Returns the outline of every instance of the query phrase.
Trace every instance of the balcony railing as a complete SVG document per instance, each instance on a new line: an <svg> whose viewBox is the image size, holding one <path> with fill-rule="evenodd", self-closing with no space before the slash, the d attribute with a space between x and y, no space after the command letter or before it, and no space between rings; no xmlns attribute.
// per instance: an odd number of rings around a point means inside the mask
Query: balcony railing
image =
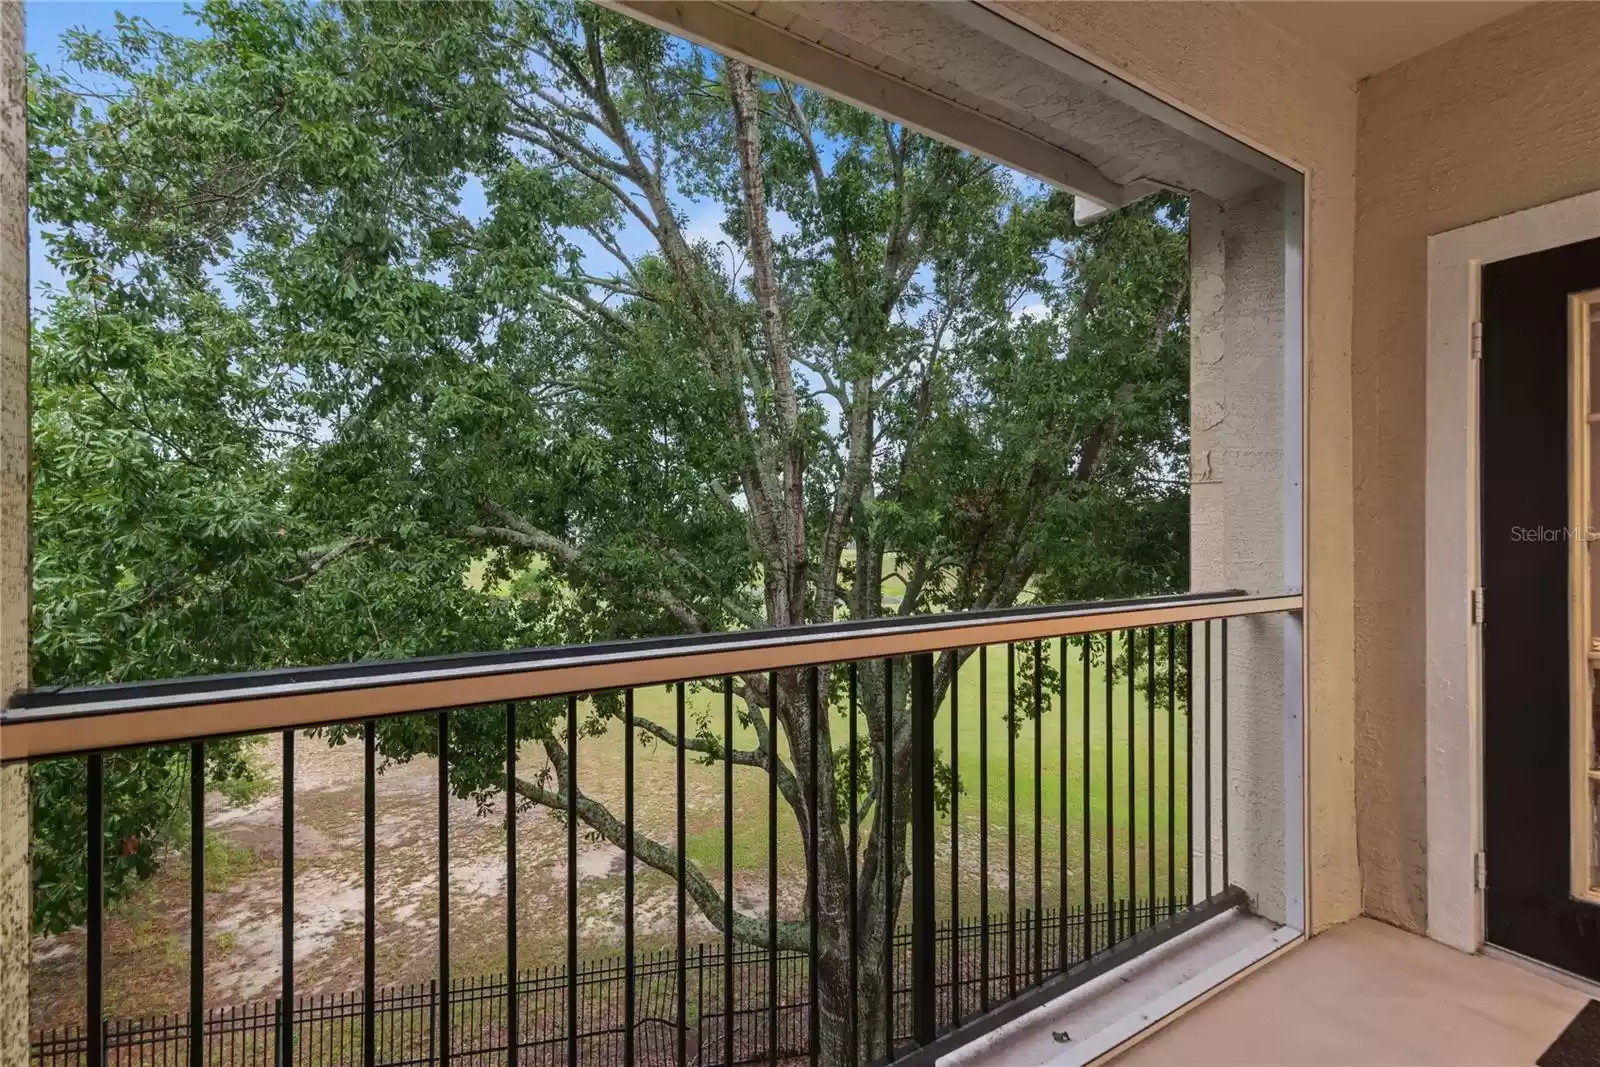
<svg viewBox="0 0 1600 1067"><path fill-rule="evenodd" d="M448 1063L742 1063L806 1057L811 1063L929 1062L1247 899L1230 878L1228 620L1299 613L1301 598L1209 594L842 623L811 627L21 693L0 717L0 748L8 759L76 758L87 762L86 1028L34 1039L39 1062L298 1065ZM204 840L206 741L273 731L282 745L281 974L277 998L263 1006L207 1004L203 849L191 865L190 988L187 1016L137 1024L105 1018L105 755L116 748L182 743L190 746L192 841ZM555 702L544 741L554 784L521 784L521 795L564 819L565 962L529 972L519 967L517 838L520 804L506 803L505 969L497 975L463 976L451 965L449 795L452 745L496 715L508 794L515 795L529 702ZM343 726L364 748L362 988L334 998L296 997L294 758L299 730ZM431 714L438 757L438 978L423 987L380 989L377 980L375 787L380 719ZM596 961L579 959L579 823L623 852L623 950L601 986ZM689 869L685 767L692 755L722 764L722 885ZM675 757L673 795L637 797L635 692L655 684L672 687L676 723L654 734ZM624 734L620 819L594 797L612 784L587 777L597 736L580 728L586 701L608 701ZM653 954L637 950L636 867L666 873L675 884L675 946ZM766 831L764 904L736 911L737 829L753 822ZM802 831L804 905L785 905L780 885L779 793ZM765 811L735 809L734 763L766 770ZM636 824L641 804L672 806L671 847L646 839ZM962 718L977 716L977 781L957 776ZM691 732L686 693L711 696L721 721ZM749 703L757 744L739 750L735 695ZM1018 795L1017 739L1031 734L1031 786ZM718 931L710 945L689 945L691 913ZM1055 805L1045 810L1044 752L1054 745ZM1004 764L989 735L997 716L1004 725ZM991 707L991 675L1000 675L1003 707ZM1019 869L1019 825L1033 840ZM961 875L975 848L978 885ZM977 805L976 843L961 820ZM976 707L960 682L978 674Z"/></svg>

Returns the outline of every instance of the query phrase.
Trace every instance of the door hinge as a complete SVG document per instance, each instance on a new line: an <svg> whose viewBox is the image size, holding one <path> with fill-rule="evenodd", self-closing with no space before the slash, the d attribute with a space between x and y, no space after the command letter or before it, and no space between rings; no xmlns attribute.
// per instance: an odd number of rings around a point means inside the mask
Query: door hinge
<svg viewBox="0 0 1600 1067"><path fill-rule="evenodd" d="M1485 593L1483 587L1476 587L1471 590L1470 607L1470 620L1472 625L1483 625L1485 617Z"/></svg>
<svg viewBox="0 0 1600 1067"><path fill-rule="evenodd" d="M1471 358L1475 360L1481 360L1483 353L1483 323L1475 320L1471 325Z"/></svg>
<svg viewBox="0 0 1600 1067"><path fill-rule="evenodd" d="M1486 852L1479 851L1474 854L1474 889L1487 889L1487 883Z"/></svg>

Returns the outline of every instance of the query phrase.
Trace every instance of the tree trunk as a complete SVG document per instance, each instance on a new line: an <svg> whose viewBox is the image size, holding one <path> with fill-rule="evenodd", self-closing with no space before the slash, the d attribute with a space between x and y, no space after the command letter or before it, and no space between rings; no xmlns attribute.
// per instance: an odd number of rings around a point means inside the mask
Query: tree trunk
<svg viewBox="0 0 1600 1067"><path fill-rule="evenodd" d="M819 1039L818 1060L825 1067L846 1067L853 1062L862 1062L862 1058L852 1058L849 1004L849 968L847 959L835 954L824 956L818 975L819 1013Z"/></svg>
<svg viewBox="0 0 1600 1067"><path fill-rule="evenodd" d="M853 1063L864 1063L884 1059L885 1044L882 1026L884 1021L881 964L868 966L865 959L858 963L858 1007L856 1039L859 1055L851 1058L850 975L848 958L835 954L825 954L818 969L819 1027L818 1060L823 1067L848 1067Z"/></svg>
<svg viewBox="0 0 1600 1067"><path fill-rule="evenodd" d="M856 1038L860 1054L856 1063L883 1058L887 1046L884 1030L884 951L887 938L892 937L902 902L903 864L877 865L876 870L863 870L857 889L854 913L849 906L848 814L843 821L823 824L843 830L824 833L818 895L820 957L817 962L820 1021L819 1060L831 1067L850 1063L850 999L852 958L854 962L857 996ZM891 834L899 843L898 850L904 851L903 835ZM885 907L885 886L891 891ZM835 857L836 865L826 862L829 856Z"/></svg>

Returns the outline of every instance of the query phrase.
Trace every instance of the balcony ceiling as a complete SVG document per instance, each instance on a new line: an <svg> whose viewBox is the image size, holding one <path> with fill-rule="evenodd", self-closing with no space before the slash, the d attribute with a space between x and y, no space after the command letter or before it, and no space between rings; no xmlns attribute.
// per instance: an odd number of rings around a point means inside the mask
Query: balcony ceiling
<svg viewBox="0 0 1600 1067"><path fill-rule="evenodd" d="M1368 77L1529 5L1527 0L1314 0L1256 0L1243 5L1299 39L1308 49L1357 79Z"/></svg>
<svg viewBox="0 0 1600 1067"><path fill-rule="evenodd" d="M1104 206L1121 206L1162 187L1228 200L1288 174L1284 168L1158 105L1012 21L1001 6L972 2L841 0L600 0L654 24L1013 166ZM1421 2L1258 0L1241 6L1303 42L1309 50L1355 78L1366 77L1528 5L1526 0L1425 0Z"/></svg>
<svg viewBox="0 0 1600 1067"><path fill-rule="evenodd" d="M763 2L752 0L682 3L671 0L603 0L635 16L996 159L1107 206L1121 206L1162 187L1229 200L1282 175L1268 159L1173 113L1165 113L1143 96L985 6L970 2L873 2L866 0Z"/></svg>

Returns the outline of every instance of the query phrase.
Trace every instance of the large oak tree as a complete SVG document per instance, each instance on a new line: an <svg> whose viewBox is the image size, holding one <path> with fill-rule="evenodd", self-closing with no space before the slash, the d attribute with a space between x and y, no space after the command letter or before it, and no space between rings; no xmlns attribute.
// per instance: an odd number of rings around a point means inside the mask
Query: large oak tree
<svg viewBox="0 0 1600 1067"><path fill-rule="evenodd" d="M979 158L577 0L494 4L346 4L216 0L199 11L205 34L176 37L131 20L112 37L76 36L70 48L79 73L31 71L32 207L65 285L36 310L36 683L73 682L808 623L1170 590L1183 585L1186 535L1186 233L1183 201L1160 197L1080 227L1068 197ZM849 957L871 990L906 879L907 789L887 812L871 782L910 779L907 685L862 664L866 791L856 924L849 921L849 833L837 791L822 789L812 811L804 781L835 781L843 750L824 715L815 748L801 673L733 680L753 745L729 752L712 726L641 722L637 729L705 760L768 768L817 863L825 1063L842 1062ZM543 747L551 773L518 782L522 801L566 812L572 799L559 707L519 708L518 732ZM54 924L71 918L76 816L69 802L41 817L40 879ZM451 752L455 788L484 795L500 787L501 727L458 716ZM432 752L431 730L403 720L379 731L386 757ZM690 862L688 896L714 927L725 923L719 889ZM576 813L593 833L621 845L622 820L580 791ZM672 842L635 839L639 859L671 876L678 865ZM36 771L42 796L72 795L71 764ZM122 878L148 869L155 838L147 832L121 866ZM172 773L157 753L120 757L126 774ZM764 944L766 922L736 912L734 936ZM779 943L805 949L806 924L784 921ZM614 700L590 701L591 729L619 713ZM955 661L944 655L935 676L942 697Z"/></svg>

